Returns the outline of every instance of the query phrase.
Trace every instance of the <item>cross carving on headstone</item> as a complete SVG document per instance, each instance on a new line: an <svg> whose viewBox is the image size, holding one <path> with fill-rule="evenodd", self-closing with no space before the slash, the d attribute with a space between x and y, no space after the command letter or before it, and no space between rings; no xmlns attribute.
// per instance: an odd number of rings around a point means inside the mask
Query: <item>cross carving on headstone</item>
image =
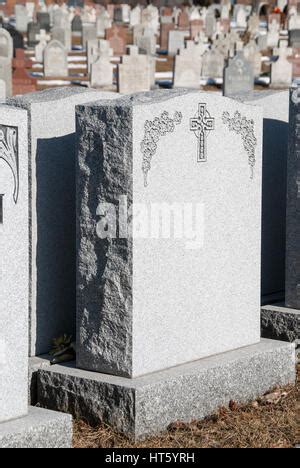
<svg viewBox="0 0 300 468"><path fill-rule="evenodd" d="M51 36L45 32L47 31L46 30L42 30L44 29L40 30L40 34L36 35L36 39L40 42L46 42L46 44L49 40L50 42Z"/></svg>
<svg viewBox="0 0 300 468"><path fill-rule="evenodd" d="M190 130L194 132L197 138L198 142L198 147L197 162L207 162L207 136L206 132L214 130L214 123L215 119L211 117L209 113L206 108L206 104L200 103L198 108L198 112L196 117L190 119Z"/></svg>

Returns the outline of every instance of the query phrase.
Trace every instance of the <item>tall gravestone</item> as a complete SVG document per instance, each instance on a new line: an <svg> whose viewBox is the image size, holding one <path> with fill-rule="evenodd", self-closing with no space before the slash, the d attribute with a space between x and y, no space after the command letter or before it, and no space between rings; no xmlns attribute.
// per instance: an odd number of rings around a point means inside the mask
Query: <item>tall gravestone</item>
<svg viewBox="0 0 300 468"><path fill-rule="evenodd" d="M260 269L261 201L262 113L260 108L242 104L215 94L173 90L169 92L144 93L77 107L77 369L70 367L40 370L39 377L41 401L62 408L71 408L75 414L108 421L118 429L139 437L166 428L171 421L201 418L230 400L245 401L276 385L293 381L295 374L293 345L260 340ZM81 407L75 403L84 391Z"/></svg>
<svg viewBox="0 0 300 468"><path fill-rule="evenodd" d="M7 30L3 28L0 28L0 57L4 57L11 60L13 57L13 40L11 36Z"/></svg>
<svg viewBox="0 0 300 468"><path fill-rule="evenodd" d="M73 19L71 24L71 28L74 33L82 33L83 26L81 18L79 15L75 15Z"/></svg>
<svg viewBox="0 0 300 468"><path fill-rule="evenodd" d="M12 93L12 60L4 57L0 57L0 79L4 81L5 83L6 91L6 95L11 97Z"/></svg>
<svg viewBox="0 0 300 468"><path fill-rule="evenodd" d="M254 89L254 71L252 67L248 61L244 57L243 51L239 51L233 59L229 59L228 66L224 68L224 73L223 92L225 96L230 96L235 95L241 93L246 93Z"/></svg>
<svg viewBox="0 0 300 468"><path fill-rule="evenodd" d="M63 77L68 76L68 58L66 49L62 43L54 39L47 44L44 50L44 76L49 77Z"/></svg>
<svg viewBox="0 0 300 468"><path fill-rule="evenodd" d="M130 51L129 55L124 55L122 58L122 62L118 65L117 78L118 92L122 94L129 94L135 91L138 92L149 91L151 87L151 63L147 55L139 54L137 46L130 46Z"/></svg>
<svg viewBox="0 0 300 468"><path fill-rule="evenodd" d="M75 335L75 327L75 228L75 105L105 97L116 96L116 94L104 93L74 87L51 90L13 98L7 103L29 110L29 131L30 205L30 256L29 260L30 270L30 356L47 353L51 347L53 339L65 334Z"/></svg>
<svg viewBox="0 0 300 468"><path fill-rule="evenodd" d="M27 32L27 27L30 20L29 17L28 13L25 6L20 4L16 4L15 7L16 28L19 31L23 33Z"/></svg>
<svg viewBox="0 0 300 468"><path fill-rule="evenodd" d="M196 44L192 41L187 41L186 48L181 49L179 53L175 58L174 73L174 87L183 87L190 88L199 89L202 63L201 52L201 44L200 46Z"/></svg>
<svg viewBox="0 0 300 468"><path fill-rule="evenodd" d="M28 408L28 323L29 293L29 218L28 207L29 203L28 154L28 120L26 111L6 106L1 106L0 111L0 308L1 312L0 317L0 448L70 448L71 444L72 426L71 418L66 415L60 415L38 408Z"/></svg>
<svg viewBox="0 0 300 468"><path fill-rule="evenodd" d="M300 88L298 87L295 89L291 88L290 97L290 116L289 139L289 145L287 171L287 233L286 256L286 305L295 309L300 309L300 154L299 150L300 136Z"/></svg>
<svg viewBox="0 0 300 468"><path fill-rule="evenodd" d="M49 13L45 12L37 12L37 22L42 30L45 30L46 32L50 32L51 27L50 22L50 17Z"/></svg>
<svg viewBox="0 0 300 468"><path fill-rule="evenodd" d="M28 25L27 31L28 43L27 42L28 47L35 47L38 43L39 42L37 38L37 37L40 33L40 31L41 29L39 24L38 23L30 22Z"/></svg>

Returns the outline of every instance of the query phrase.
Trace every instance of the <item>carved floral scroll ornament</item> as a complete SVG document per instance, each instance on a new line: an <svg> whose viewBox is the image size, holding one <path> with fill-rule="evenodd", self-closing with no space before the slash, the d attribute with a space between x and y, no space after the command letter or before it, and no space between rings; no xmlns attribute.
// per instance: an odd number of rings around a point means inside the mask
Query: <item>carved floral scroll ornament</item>
<svg viewBox="0 0 300 468"><path fill-rule="evenodd" d="M151 163L152 159L156 152L158 143L161 137L166 135L167 133L171 133L175 131L175 126L180 124L182 120L182 112L175 112L173 119L169 117L168 112L164 111L160 117L156 117L153 121L146 120L144 127L145 132L143 141L141 143L141 150L143 154L142 170L144 174L144 186L147 187L148 183L148 174L151 168Z"/></svg>
<svg viewBox="0 0 300 468"><path fill-rule="evenodd" d="M4 160L7 163L11 170L14 178L14 187L13 198L15 203L17 203L19 194L19 171L18 148L18 133L17 128L13 127L0 125L0 159Z"/></svg>
<svg viewBox="0 0 300 468"><path fill-rule="evenodd" d="M248 163L250 167L251 171L251 179L253 179L254 173L254 167L256 162L255 151L257 143L257 139L254 133L254 120L248 120L244 117L241 116L240 112L236 111L231 119L229 112L224 112L222 118L224 124L228 126L229 130L234 132L240 135L242 139L244 148L248 156Z"/></svg>

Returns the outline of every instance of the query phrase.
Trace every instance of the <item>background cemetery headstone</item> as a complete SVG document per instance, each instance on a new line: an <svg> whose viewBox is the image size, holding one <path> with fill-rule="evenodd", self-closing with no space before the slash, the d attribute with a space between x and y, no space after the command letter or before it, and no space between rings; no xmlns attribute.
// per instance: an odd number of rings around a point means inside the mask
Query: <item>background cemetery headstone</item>
<svg viewBox="0 0 300 468"><path fill-rule="evenodd" d="M224 77L223 92L225 96L230 96L235 95L241 93L245 93L250 91L254 89L254 72L249 62L245 60L244 55L242 51L236 53L236 55L233 59L229 59L228 65L224 70Z"/></svg>

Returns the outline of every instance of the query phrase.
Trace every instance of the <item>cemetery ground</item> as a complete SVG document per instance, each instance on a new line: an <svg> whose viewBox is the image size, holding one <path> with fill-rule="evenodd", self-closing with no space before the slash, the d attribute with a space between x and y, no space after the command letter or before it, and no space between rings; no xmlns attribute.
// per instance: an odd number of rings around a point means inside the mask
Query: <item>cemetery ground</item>
<svg viewBox="0 0 300 468"><path fill-rule="evenodd" d="M113 431L110 427L103 425L96 427L91 427L82 420L74 421L74 435L73 440L74 448L205 448L293 448L299 441L298 424L300 401L300 363L297 367L297 382L296 386L276 387L261 398L244 405L239 405L232 401L228 408L220 408L218 412L211 416L200 421L195 421L188 424L178 422L170 426L168 430L158 436L149 438L139 442L134 443L127 438Z"/></svg>

